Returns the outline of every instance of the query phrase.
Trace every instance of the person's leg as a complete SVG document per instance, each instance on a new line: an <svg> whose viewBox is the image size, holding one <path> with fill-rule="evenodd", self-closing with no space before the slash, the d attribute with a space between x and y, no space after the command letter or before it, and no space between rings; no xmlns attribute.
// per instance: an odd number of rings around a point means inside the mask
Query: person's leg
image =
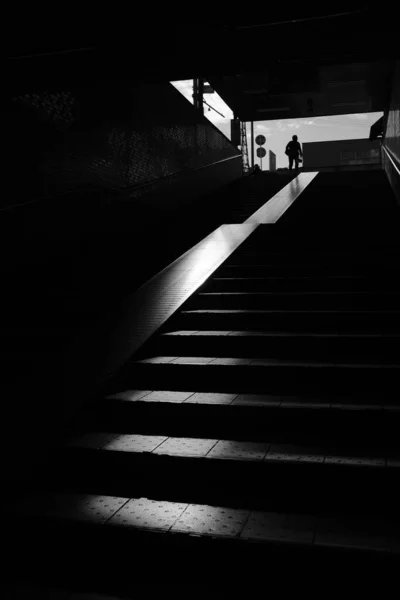
<svg viewBox="0 0 400 600"><path fill-rule="evenodd" d="M299 162L298 158L295 158L295 166L296 172L299 168Z"/></svg>
<svg viewBox="0 0 400 600"><path fill-rule="evenodd" d="M293 157L289 156L289 170L292 170L293 166Z"/></svg>

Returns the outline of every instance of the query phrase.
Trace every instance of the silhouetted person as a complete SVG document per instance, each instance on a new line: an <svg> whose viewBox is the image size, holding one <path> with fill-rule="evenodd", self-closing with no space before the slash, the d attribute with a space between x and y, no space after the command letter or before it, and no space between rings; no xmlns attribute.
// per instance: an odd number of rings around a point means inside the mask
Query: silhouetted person
<svg viewBox="0 0 400 600"><path fill-rule="evenodd" d="M296 135L294 135L291 141L287 144L285 152L289 159L289 169L292 170L293 166L293 160L295 163L295 167L297 171L299 168L299 160L303 155L301 146Z"/></svg>

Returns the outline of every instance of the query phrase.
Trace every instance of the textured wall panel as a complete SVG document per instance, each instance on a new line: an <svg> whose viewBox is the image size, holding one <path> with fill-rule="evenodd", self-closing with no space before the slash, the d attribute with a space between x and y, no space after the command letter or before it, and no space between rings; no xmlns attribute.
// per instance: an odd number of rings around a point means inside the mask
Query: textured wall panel
<svg viewBox="0 0 400 600"><path fill-rule="evenodd" d="M46 89L19 91L9 97L6 131L8 154L7 173L12 193L2 202L3 206L56 195L88 185L119 190L212 163L238 154L238 150L169 83L133 85L130 81L96 81L85 87L54 89L49 85Z"/></svg>
<svg viewBox="0 0 400 600"><path fill-rule="evenodd" d="M393 164L383 151L383 163L390 182L400 204L400 177L399 173L400 169L400 61L396 61L393 79L391 97L387 121L384 143L397 168Z"/></svg>
<svg viewBox="0 0 400 600"><path fill-rule="evenodd" d="M393 79L393 85L387 124L385 139L385 144L391 152L399 166L400 166L400 61L397 61Z"/></svg>

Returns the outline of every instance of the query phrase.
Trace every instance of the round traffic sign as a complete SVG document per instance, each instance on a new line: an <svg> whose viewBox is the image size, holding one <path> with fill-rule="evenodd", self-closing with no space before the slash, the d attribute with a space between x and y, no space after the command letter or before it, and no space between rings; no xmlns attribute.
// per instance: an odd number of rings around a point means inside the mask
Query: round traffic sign
<svg viewBox="0 0 400 600"><path fill-rule="evenodd" d="M256 154L257 152L257 157L262 158L266 156L266 151L265 149L260 147L261 148L257 148Z"/></svg>
<svg viewBox="0 0 400 600"><path fill-rule="evenodd" d="M261 146L265 144L266 140L265 136L263 135L258 135L255 139L256 143Z"/></svg>

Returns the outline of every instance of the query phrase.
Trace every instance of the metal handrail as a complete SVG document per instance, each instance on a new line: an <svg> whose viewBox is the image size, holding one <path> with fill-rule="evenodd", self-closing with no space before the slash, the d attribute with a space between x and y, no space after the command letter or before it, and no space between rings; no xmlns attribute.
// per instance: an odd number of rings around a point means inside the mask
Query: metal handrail
<svg viewBox="0 0 400 600"><path fill-rule="evenodd" d="M190 169L184 169L153 180L136 184L123 188L115 188L111 186L101 186L98 184L85 184L74 189L50 196L18 204L11 205L0 209L0 213L3 212L26 207L35 204L37 204L51 200L51 198L55 198L75 193L85 188L104 190L115 192L120 194L129 193L137 189L157 184L167 179L181 175L185 173L189 173L214 166L231 160L241 158L241 153L218 161Z"/></svg>
<svg viewBox="0 0 400 600"><path fill-rule="evenodd" d="M400 177L400 170L398 166L397 166L393 157L392 156L392 151L389 149L383 144L382 143L382 148L385 152L397 172L397 173Z"/></svg>
<svg viewBox="0 0 400 600"><path fill-rule="evenodd" d="M148 186L155 184L166 179L170 178L186 173L197 171L229 161L235 159L241 158L241 154L236 155L211 163L190 169L183 169L174 173L169 174L147 182L143 182L138 184L118 190L115 188L111 188L117 191L123 192L128 192Z"/></svg>
<svg viewBox="0 0 400 600"><path fill-rule="evenodd" d="M7 60L20 60L30 58L40 58L52 56L58 56L62 55L67 54L90 51L96 49L96 46L89 46L87 47L71 48L56 50L45 52L33 52L29 54L18 55L11 56L7 56Z"/></svg>

